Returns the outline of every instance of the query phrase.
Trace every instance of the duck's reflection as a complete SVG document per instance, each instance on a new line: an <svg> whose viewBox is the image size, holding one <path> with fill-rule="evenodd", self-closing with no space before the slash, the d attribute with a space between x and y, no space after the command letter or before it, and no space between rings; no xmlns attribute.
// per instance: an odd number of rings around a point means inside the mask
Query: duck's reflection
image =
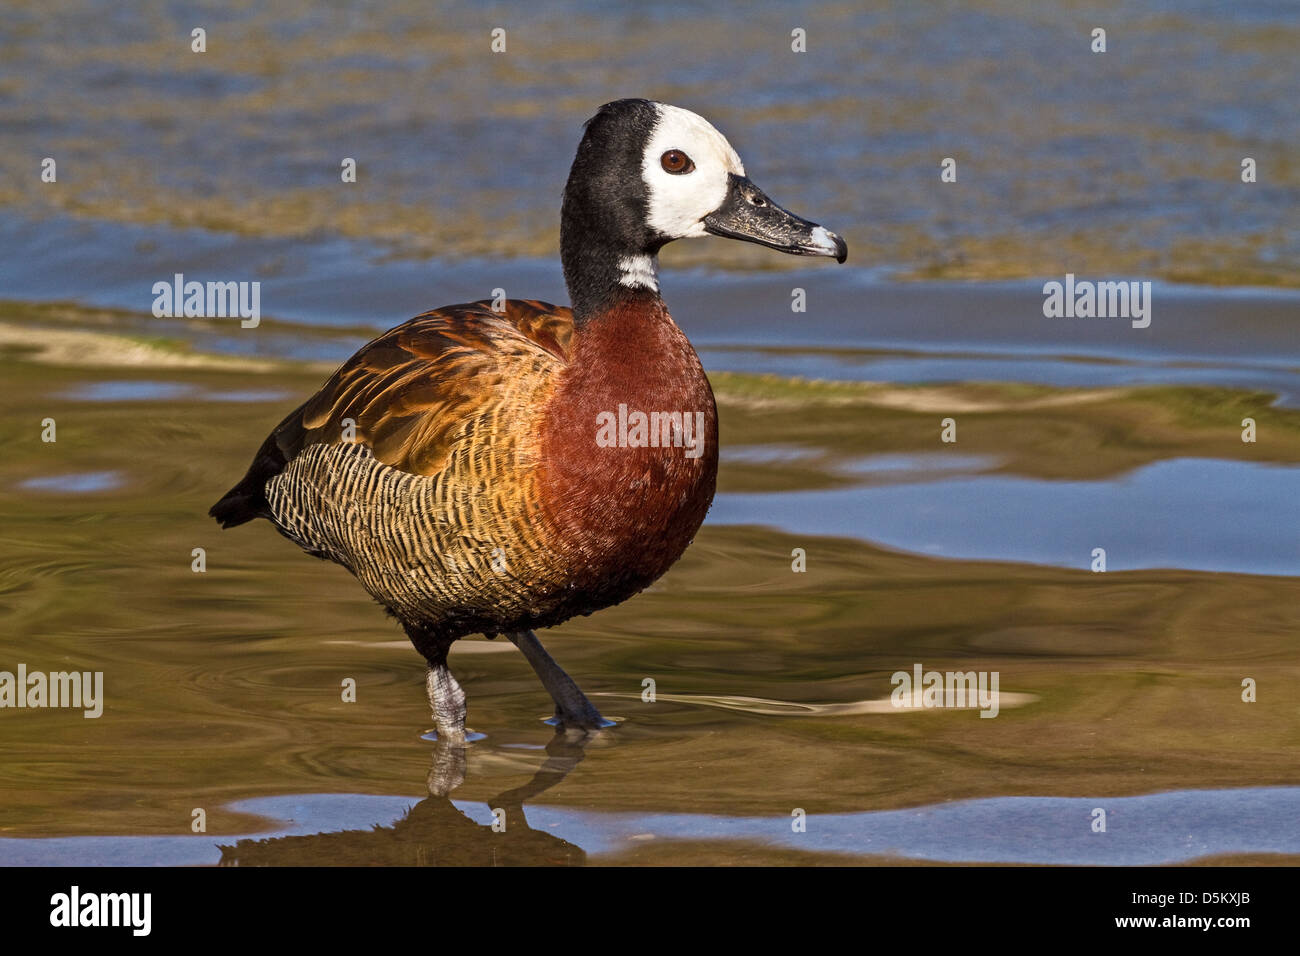
<svg viewBox="0 0 1300 956"><path fill-rule="evenodd" d="M559 733L546 745L547 760L528 783L500 794L487 804L499 822L496 827L474 821L452 803L448 794L464 780L465 744L437 742L428 779L430 794L393 825L357 830L241 841L234 846L223 846L220 866L319 866L326 865L451 866L584 865L587 857L583 849L549 833L530 829L523 804L558 783L585 757L586 735Z"/></svg>

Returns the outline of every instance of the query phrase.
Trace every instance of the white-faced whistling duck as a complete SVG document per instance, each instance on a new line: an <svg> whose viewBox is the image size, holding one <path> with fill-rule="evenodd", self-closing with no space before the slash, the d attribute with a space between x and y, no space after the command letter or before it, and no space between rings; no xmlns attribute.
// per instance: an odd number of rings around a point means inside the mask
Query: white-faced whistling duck
<svg viewBox="0 0 1300 956"><path fill-rule="evenodd" d="M521 650L554 700L557 726L591 729L609 725L532 633L626 600L658 579L681 555L701 525L714 495L718 452L715 398L696 353L658 294L657 253L668 241L710 234L758 243L786 253L846 259L842 238L779 207L751 182L730 143L702 117L683 109L638 98L607 103L588 121L564 191L561 215L561 260L572 309L532 300L487 301L444 307L413 318L367 343L267 437L245 477L209 511L225 528L263 517L310 554L342 564L398 620L429 665L427 687L439 738L463 741L466 697L446 665L449 646L466 634L505 635Z"/></svg>

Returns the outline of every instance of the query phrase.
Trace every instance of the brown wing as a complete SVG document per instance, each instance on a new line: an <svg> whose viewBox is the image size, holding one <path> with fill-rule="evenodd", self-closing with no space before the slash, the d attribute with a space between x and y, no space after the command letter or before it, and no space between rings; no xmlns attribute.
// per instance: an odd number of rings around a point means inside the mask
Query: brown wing
<svg viewBox="0 0 1300 956"><path fill-rule="evenodd" d="M571 310L531 300L506 300L503 312L494 312L489 301L450 306L422 314L374 339L348 360L311 399L293 412L268 436L244 479L211 509L210 514L228 528L258 516L270 517L263 493L264 484L308 446L343 442L346 418L354 423L353 441L368 445L378 461L412 474L433 475L444 467L452 442L470 420L488 415L505 379L534 370L540 360L566 361L573 328Z"/></svg>

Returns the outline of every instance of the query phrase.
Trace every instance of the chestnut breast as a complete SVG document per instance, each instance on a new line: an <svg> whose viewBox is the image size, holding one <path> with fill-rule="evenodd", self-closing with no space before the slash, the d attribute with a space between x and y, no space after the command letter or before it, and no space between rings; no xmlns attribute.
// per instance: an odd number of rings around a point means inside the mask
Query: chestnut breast
<svg viewBox="0 0 1300 956"><path fill-rule="evenodd" d="M543 413L539 447L539 494L541 513L572 589L589 603L578 614L620 601L649 585L679 558L704 520L715 490L718 455L717 415L713 394L696 352L656 296L631 300L573 330L568 363Z"/></svg>

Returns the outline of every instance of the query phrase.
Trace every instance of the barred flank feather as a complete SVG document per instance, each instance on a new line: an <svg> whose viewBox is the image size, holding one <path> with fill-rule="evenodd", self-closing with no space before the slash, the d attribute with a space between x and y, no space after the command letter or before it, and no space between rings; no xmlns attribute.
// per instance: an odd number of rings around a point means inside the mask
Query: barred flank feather
<svg viewBox="0 0 1300 956"><path fill-rule="evenodd" d="M502 314L482 302L433 310L379 336L346 362L315 396L281 422L262 446L247 476L212 508L210 513L227 528L263 515L305 550L347 566L373 596L407 622L418 622L431 632L496 631L499 621L546 616L550 586L535 556L547 553L532 516L535 511L538 420L566 358L565 348L572 334L571 312L539 302L512 299ZM520 587L518 577L527 576L531 586Z"/></svg>

